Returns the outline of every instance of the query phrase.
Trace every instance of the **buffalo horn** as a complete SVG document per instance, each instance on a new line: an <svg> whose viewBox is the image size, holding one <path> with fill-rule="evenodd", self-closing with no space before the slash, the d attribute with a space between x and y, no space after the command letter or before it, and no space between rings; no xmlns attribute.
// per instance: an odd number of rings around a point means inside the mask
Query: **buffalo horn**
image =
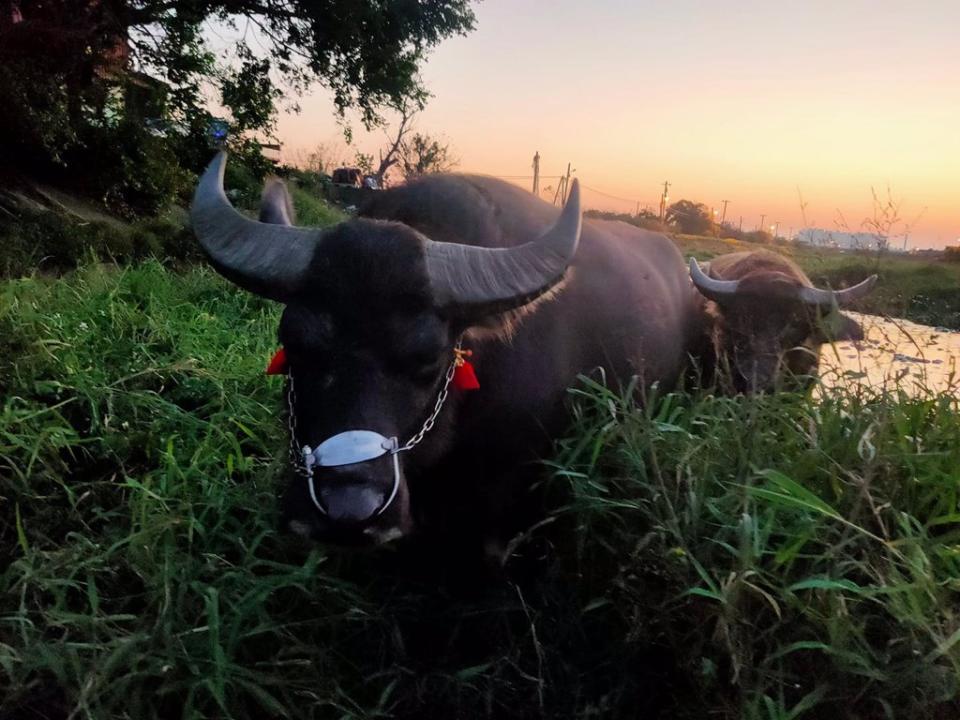
<svg viewBox="0 0 960 720"><path fill-rule="evenodd" d="M806 304L818 306L831 306L835 303L839 308L847 305L865 296L871 291L877 280L877 275L872 275L853 287L837 291L825 290L813 287L804 287L800 289L800 299Z"/></svg>
<svg viewBox="0 0 960 720"><path fill-rule="evenodd" d="M728 297L734 295L737 291L739 281L719 280L706 275L695 258L691 257L689 265L690 273L692 280L697 288L704 296L714 300L723 297Z"/></svg>
<svg viewBox="0 0 960 720"><path fill-rule="evenodd" d="M426 267L435 303L438 307L454 309L462 313L503 311L524 305L550 289L561 280L577 249L581 228L581 214L579 184L574 179L566 205L554 225L537 239L515 247L505 248L484 248L454 243L446 243L427 240L423 243Z"/></svg>
<svg viewBox="0 0 960 720"><path fill-rule="evenodd" d="M282 301L290 297L301 286L315 252L323 237L324 231L298 228L280 224L269 224L251 220L234 209L224 193L223 180L227 154L219 152L202 176L195 192L191 209L191 220L194 231L216 269L240 287L269 298Z"/></svg>

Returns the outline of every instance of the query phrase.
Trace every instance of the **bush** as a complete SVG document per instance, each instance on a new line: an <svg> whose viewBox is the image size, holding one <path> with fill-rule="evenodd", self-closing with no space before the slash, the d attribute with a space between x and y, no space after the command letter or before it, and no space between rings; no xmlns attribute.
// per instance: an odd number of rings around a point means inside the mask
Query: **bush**
<svg viewBox="0 0 960 720"><path fill-rule="evenodd" d="M675 226L681 233L693 235L705 235L711 232L714 226L713 217L708 209L704 204L686 200L680 200L667 207L665 217L668 223Z"/></svg>
<svg viewBox="0 0 960 720"><path fill-rule="evenodd" d="M95 260L128 263L150 258L194 261L202 258L202 253L191 230L183 225L160 219L143 220L130 225L118 222L88 221L58 211L17 208L10 219L0 223L0 277L20 277L49 272L58 273L73 269L87 256Z"/></svg>
<svg viewBox="0 0 960 720"><path fill-rule="evenodd" d="M115 126L85 128L80 142L67 153L67 169L73 176L73 182L80 178L82 183L75 186L76 191L101 203L113 213L129 220L144 215L156 215L189 192L196 180L194 175L180 167L179 160L169 139L152 134L140 121L124 121Z"/></svg>
<svg viewBox="0 0 960 720"><path fill-rule="evenodd" d="M231 161L227 163L224 175L224 186L227 196L235 206L253 213L258 212L263 185L263 176L259 175L246 164L236 161L231 156Z"/></svg>
<svg viewBox="0 0 960 720"><path fill-rule="evenodd" d="M0 205L0 277L23 277L39 271L59 273L75 268L84 257L127 264L153 257L160 260L193 261L203 260L204 255L188 223L187 213L181 208L172 207L161 217L135 219L131 222L103 220L88 221L61 208L42 209L39 205L22 203L11 194ZM252 214L258 211L262 182L248 164L230 161L227 166L225 184L234 204ZM296 181L288 181L299 224L322 227L344 220L343 214L307 190L297 187ZM145 178L139 187L144 188L154 181ZM172 173L178 176L180 171L173 169Z"/></svg>
<svg viewBox="0 0 960 720"><path fill-rule="evenodd" d="M294 168L283 168L281 174L298 187L316 197L321 198L326 196L331 184L330 176L322 173Z"/></svg>
<svg viewBox="0 0 960 720"><path fill-rule="evenodd" d="M62 77L39 72L26 61L12 58L5 54L0 67L0 137L0 156L8 166L29 168L41 176L49 172L56 164L61 162L64 151L76 142L76 134L69 117L67 91Z"/></svg>

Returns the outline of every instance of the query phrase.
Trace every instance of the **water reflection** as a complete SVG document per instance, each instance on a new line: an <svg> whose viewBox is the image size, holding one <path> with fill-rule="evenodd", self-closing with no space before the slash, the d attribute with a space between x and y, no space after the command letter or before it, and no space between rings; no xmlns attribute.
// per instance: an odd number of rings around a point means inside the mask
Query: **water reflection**
<svg viewBox="0 0 960 720"><path fill-rule="evenodd" d="M936 392L949 392L960 396L960 379L957 375L957 363L960 356L960 332L936 328L898 319L888 319L871 315L857 315L852 313L861 323L865 332L865 340L860 342L845 342L823 346L821 357L821 379L825 388L858 383L886 389L900 389L913 394Z"/></svg>

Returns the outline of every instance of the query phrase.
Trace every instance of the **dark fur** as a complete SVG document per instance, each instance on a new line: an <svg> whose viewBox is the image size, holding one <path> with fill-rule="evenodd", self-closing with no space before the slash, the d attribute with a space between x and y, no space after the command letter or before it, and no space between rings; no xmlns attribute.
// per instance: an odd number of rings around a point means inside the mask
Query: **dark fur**
<svg viewBox="0 0 960 720"><path fill-rule="evenodd" d="M813 286L811 280L793 261L777 253L762 250L724 255L710 261L707 274L716 279L740 281L736 296L705 304L710 320L712 358L705 362L717 370L717 382L730 384L730 389L736 392L764 392L779 389L807 389L818 373L820 348L824 342L863 338L862 330L855 320L834 310L814 308L796 299L796 288Z"/></svg>
<svg viewBox="0 0 960 720"><path fill-rule="evenodd" d="M301 441L313 443L348 429L369 429L407 441L430 412L458 336L465 332L481 384L478 393L452 393L433 432L413 451L402 454L404 481L398 501L380 517L367 522L330 523L313 510L303 478L295 479L285 497L286 521L319 539L352 540L389 528L417 528L436 537L459 537L497 549L529 520L536 507L528 490L539 472L536 462L566 428L565 396L580 374L602 368L611 383L639 374L644 384L674 385L683 370L688 349L704 331L699 325L702 300L693 288L679 252L667 237L620 223L585 220L578 252L561 290L520 310L492 317L464 319L443 314L430 305L420 238L490 247L512 246L534 239L555 221L559 210L515 186L483 176L436 176L376 195L361 212L364 217L338 227L312 269L317 282L285 308L279 337L288 350L297 389L296 413ZM320 472L316 486L326 502L357 506L371 503L370 491L381 498L391 485L389 459Z"/></svg>

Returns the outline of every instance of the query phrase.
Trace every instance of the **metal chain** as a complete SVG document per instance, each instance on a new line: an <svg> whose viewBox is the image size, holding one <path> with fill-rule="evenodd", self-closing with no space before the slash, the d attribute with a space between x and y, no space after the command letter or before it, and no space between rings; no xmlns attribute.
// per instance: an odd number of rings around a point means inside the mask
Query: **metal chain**
<svg viewBox="0 0 960 720"><path fill-rule="evenodd" d="M438 395L432 412L427 418L417 433L412 436L405 444L396 449L394 453L409 451L422 442L426 434L432 430L449 395L449 387L455 374L462 352L462 340L458 340L454 349L454 359L446 371L443 385ZM292 372L288 372L288 390L287 394L288 410L288 428L290 435L289 453L290 461L296 472L308 478L312 476L312 470L305 465L303 457L303 451L297 440L297 424L295 410L295 394L294 381Z"/></svg>
<svg viewBox="0 0 960 720"><path fill-rule="evenodd" d="M454 350L455 356L446 373L443 386L437 397L433 411L424 423L420 430L403 445L396 452L408 451L420 443L428 432L432 430L446 400L449 394L449 387L455 373L460 358L461 346L461 341L458 341Z"/></svg>
<svg viewBox="0 0 960 720"><path fill-rule="evenodd" d="M289 459L296 472L308 478L312 477L312 470L307 467L303 460L303 455L302 450L297 440L297 424L295 410L295 394L293 374L288 371L288 390L287 394L288 408L288 427L290 436L289 451Z"/></svg>

